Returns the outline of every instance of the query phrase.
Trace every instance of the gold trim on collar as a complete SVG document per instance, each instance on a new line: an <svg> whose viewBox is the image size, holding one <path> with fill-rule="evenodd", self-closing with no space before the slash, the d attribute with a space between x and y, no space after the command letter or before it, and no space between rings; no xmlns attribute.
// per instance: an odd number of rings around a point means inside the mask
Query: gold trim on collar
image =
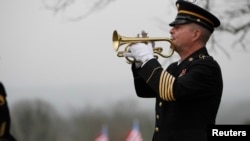
<svg viewBox="0 0 250 141"><path fill-rule="evenodd" d="M179 10L178 13L180 13L192 15L204 20L208 22L214 26L214 23L212 21L205 17L199 14L192 12L184 10Z"/></svg>

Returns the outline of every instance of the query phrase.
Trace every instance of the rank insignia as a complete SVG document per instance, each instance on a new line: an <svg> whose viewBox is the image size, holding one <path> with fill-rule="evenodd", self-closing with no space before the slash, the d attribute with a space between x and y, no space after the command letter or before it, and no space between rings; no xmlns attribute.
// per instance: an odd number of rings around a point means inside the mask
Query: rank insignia
<svg viewBox="0 0 250 141"><path fill-rule="evenodd" d="M183 69L180 74L179 77L180 77L186 74L187 69Z"/></svg>

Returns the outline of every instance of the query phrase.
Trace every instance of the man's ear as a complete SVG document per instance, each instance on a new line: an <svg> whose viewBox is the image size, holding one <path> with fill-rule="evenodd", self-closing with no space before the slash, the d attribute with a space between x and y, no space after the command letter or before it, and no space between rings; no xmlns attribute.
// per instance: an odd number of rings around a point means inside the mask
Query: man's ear
<svg viewBox="0 0 250 141"><path fill-rule="evenodd" d="M201 30L197 29L195 31L194 29L193 35L193 39L191 40L196 41L200 38L201 34Z"/></svg>

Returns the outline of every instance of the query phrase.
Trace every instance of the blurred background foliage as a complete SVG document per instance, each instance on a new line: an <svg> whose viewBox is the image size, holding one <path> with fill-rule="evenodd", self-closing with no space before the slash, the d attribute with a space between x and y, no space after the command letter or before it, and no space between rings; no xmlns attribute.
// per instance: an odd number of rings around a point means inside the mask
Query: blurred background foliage
<svg viewBox="0 0 250 141"><path fill-rule="evenodd" d="M11 113L12 123L12 127L11 131L16 138L20 141L94 141L95 137L100 133L101 128L105 125L108 129L108 135L111 141L120 141L125 140L125 138L128 133L132 128L132 123L135 119L139 121L140 131L144 140L145 141L151 141L152 136L154 128L154 111L146 112L136 107L136 102L131 100L127 100L113 104L108 103L110 107L106 108L97 108L87 107L81 110L76 111L72 110L66 117L56 111L54 107L49 103L45 101L37 100L33 100L31 101L21 101L12 106ZM241 117L242 116L247 117L240 122L243 124L250 124L250 114L248 111L249 106L249 102L237 104L228 112L223 114L221 118L226 122L233 118Z"/></svg>
<svg viewBox="0 0 250 141"><path fill-rule="evenodd" d="M150 141L151 140L154 127L154 120L153 115L144 112L134 107L135 103L127 101L125 103L114 105L109 110L105 109L96 109L89 107L86 108L81 111L73 111L67 116L62 116L55 110L53 106L46 102L39 100L34 101L22 101L14 105L11 111L12 121L12 132L15 137L20 141L93 141L100 131L103 125L108 126L108 131L109 137L111 141L125 140L125 138L128 133L132 128L132 123L135 119L139 121L140 130L143 137L145 141Z"/></svg>

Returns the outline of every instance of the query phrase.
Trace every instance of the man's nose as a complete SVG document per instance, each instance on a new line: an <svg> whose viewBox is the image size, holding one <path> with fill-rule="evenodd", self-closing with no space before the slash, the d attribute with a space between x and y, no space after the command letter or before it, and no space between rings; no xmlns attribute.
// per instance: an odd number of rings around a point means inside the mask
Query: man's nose
<svg viewBox="0 0 250 141"><path fill-rule="evenodd" d="M174 28L172 27L169 32L171 35L174 33Z"/></svg>

